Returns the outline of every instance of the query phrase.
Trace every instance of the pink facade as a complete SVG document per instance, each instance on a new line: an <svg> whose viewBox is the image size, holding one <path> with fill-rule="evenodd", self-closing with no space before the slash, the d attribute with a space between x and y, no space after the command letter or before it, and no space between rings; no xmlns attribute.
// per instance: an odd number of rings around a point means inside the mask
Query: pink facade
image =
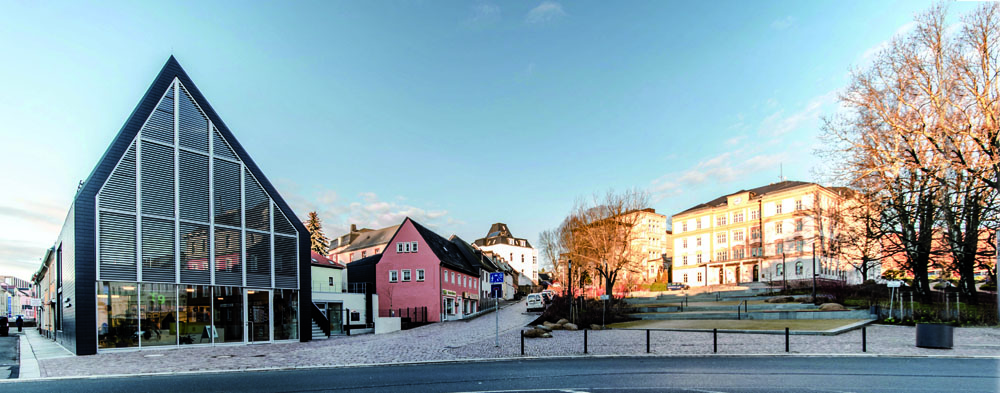
<svg viewBox="0 0 1000 393"><path fill-rule="evenodd" d="M463 315L477 310L478 289L476 277L442 265L441 261L417 229L411 220L407 218L389 244L385 245L381 258L376 265L376 276L380 315L387 316L389 310L409 309L427 307L427 322L438 322L442 320L460 319ZM450 305L451 313L446 312Z"/></svg>
<svg viewBox="0 0 1000 393"><path fill-rule="evenodd" d="M339 263L345 265L351 262L375 255L376 255L383 251L387 246L383 244L379 244L371 247L349 251L343 251L336 253L330 255L330 259L334 260Z"/></svg>

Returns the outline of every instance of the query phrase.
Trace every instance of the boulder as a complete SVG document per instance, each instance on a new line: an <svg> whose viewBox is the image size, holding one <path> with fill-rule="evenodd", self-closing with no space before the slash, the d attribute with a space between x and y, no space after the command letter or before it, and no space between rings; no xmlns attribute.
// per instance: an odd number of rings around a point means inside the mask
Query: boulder
<svg viewBox="0 0 1000 393"><path fill-rule="evenodd" d="M559 320L556 323L560 325L563 325L570 322L570 321L564 318Z"/></svg>
<svg viewBox="0 0 1000 393"><path fill-rule="evenodd" d="M543 324L543 326L545 326L551 329L554 326L558 326L558 324L546 321L544 321Z"/></svg>
<svg viewBox="0 0 1000 393"><path fill-rule="evenodd" d="M545 332L538 329L532 329L523 331L524 338L536 338L540 337L541 333Z"/></svg>
<svg viewBox="0 0 1000 393"><path fill-rule="evenodd" d="M823 303L819 308L819 310L824 311L836 311L847 310L844 306L837 303Z"/></svg>
<svg viewBox="0 0 1000 393"><path fill-rule="evenodd" d="M575 324L569 323L565 323L567 324L562 325L564 329L570 331L574 331L579 330L578 326Z"/></svg>
<svg viewBox="0 0 1000 393"><path fill-rule="evenodd" d="M543 333L538 337L543 338L552 338L552 337L551 333L549 333L545 332L547 333Z"/></svg>
<svg viewBox="0 0 1000 393"><path fill-rule="evenodd" d="M559 324L555 324L551 326L550 325L551 330L562 330L564 329L564 325Z"/></svg>
<svg viewBox="0 0 1000 393"><path fill-rule="evenodd" d="M769 298L764 302L769 303L785 303L794 302L795 298L791 296L777 296Z"/></svg>
<svg viewBox="0 0 1000 393"><path fill-rule="evenodd" d="M590 325L590 330L603 330L603 327L599 325L593 324Z"/></svg>
<svg viewBox="0 0 1000 393"><path fill-rule="evenodd" d="M543 325L538 325L534 327L536 328L534 329L542 330L546 332L550 332L552 330L550 327Z"/></svg>

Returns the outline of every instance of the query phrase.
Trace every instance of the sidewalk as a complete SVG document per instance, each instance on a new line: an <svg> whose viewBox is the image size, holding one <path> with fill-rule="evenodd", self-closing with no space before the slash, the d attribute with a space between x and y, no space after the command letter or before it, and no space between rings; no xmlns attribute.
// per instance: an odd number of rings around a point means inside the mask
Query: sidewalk
<svg viewBox="0 0 1000 393"><path fill-rule="evenodd" d="M104 353L92 356L73 356L57 345L33 332L25 336L32 352L22 357L22 378L29 377L30 361L35 360L35 376L56 377L134 374L154 374L237 370L351 366L401 363L455 361L465 362L490 359L520 358L520 330L538 316L534 313L525 313L523 301L501 308L499 315L499 347L495 346L495 318L488 314L475 319L436 323L409 330L379 335L339 336L326 340L274 344L194 347ZM990 357L1000 359L1000 328L960 328L955 331L955 349L947 350L915 348L915 328L875 325L867 328L867 353L862 352L860 330L836 336L791 336L789 353L784 352L784 335L744 334L718 334L718 355L713 352L712 333L663 331L651 331L651 356L696 356L785 355ZM646 356L646 332L639 330L588 331L588 355L583 353L583 331L554 331L552 339L525 339L525 357L606 356Z"/></svg>
<svg viewBox="0 0 1000 393"><path fill-rule="evenodd" d="M53 341L41 336L35 328L24 329L24 333L20 335L20 370L19 379L31 379L41 377L40 373L39 362L52 359L75 357L72 353L67 350Z"/></svg>

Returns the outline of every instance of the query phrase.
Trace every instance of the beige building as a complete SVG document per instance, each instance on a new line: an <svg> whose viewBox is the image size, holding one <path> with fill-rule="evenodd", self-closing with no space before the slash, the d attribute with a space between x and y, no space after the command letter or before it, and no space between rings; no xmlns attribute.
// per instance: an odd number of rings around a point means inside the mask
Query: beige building
<svg viewBox="0 0 1000 393"><path fill-rule="evenodd" d="M829 239L836 235L836 212L844 198L839 190L812 183L792 181L785 181L749 190L742 190L693 207L673 216L673 279L694 286L732 284L763 281L775 285L795 284L804 281L811 282L814 263L817 279L855 282L855 271L829 251Z"/></svg>
<svg viewBox="0 0 1000 393"><path fill-rule="evenodd" d="M639 214L638 219L632 231L633 241L632 239L633 254L636 258L635 267L626 272L623 278L628 279L629 274L637 274L640 281L648 283L656 280L663 270L663 256L670 248L667 226L667 216L655 213L655 209L648 208L630 214Z"/></svg>

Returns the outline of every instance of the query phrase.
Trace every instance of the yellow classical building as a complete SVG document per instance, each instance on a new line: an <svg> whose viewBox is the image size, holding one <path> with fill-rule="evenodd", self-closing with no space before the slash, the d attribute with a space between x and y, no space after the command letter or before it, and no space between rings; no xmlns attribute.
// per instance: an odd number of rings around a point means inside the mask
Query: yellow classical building
<svg viewBox="0 0 1000 393"><path fill-rule="evenodd" d="M829 240L835 236L837 223L836 214L844 198L842 189L830 188L813 183L793 181L784 181L752 189L735 192L695 206L673 216L673 280L693 286L764 282L774 285L793 285L812 280L815 270L817 279L855 282L857 273L832 252Z"/></svg>

